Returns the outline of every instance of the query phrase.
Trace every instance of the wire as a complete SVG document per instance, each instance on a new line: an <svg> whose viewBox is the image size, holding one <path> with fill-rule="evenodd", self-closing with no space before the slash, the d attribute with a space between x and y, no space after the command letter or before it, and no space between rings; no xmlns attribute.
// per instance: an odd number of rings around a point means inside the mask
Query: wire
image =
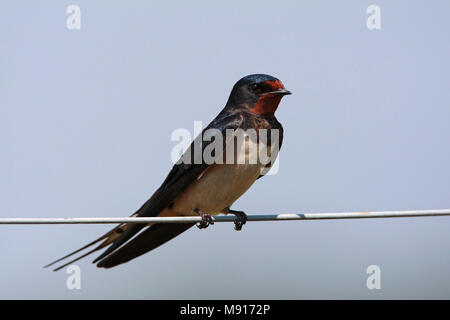
<svg viewBox="0 0 450 320"><path fill-rule="evenodd" d="M437 209L435 210L420 210L398 211L362 212L323 213L313 213L266 215L247 215L247 221L275 221L298 220L346 219L383 218L418 217L441 216L450 216L450 209ZM98 217L76 218L0 218L0 224L105 224L128 223L193 223L202 221L200 216L185 216L183 217ZM213 216L214 222L235 222L235 216Z"/></svg>

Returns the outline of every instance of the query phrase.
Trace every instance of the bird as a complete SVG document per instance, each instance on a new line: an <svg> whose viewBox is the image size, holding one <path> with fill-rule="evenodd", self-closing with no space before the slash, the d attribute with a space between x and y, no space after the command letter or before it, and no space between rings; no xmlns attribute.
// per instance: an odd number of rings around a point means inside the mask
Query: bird
<svg viewBox="0 0 450 320"><path fill-rule="evenodd" d="M241 230L247 219L245 212L231 209L232 204L250 188L256 180L264 176L270 168L273 162L249 161L249 148L260 147L271 159L276 158L283 140L283 127L274 115L283 96L291 94L279 79L267 74L251 74L240 79L233 86L225 107L220 112L193 142L174 165L161 185L153 194L131 217L159 217L200 216L201 220L196 227L203 229L214 223L212 216L219 214L235 214L235 230ZM97 246L86 253L54 269L57 271L99 250L106 248L93 262L100 268L111 268L129 261L160 246L195 225L195 223L152 223L146 224L122 223L100 237L77 250L45 266L49 267L70 257L100 242ZM235 142L238 137L236 132L258 132L257 138L251 136L241 140L241 144ZM198 157L199 152L203 156L215 141L215 148L210 152L213 162ZM214 132L222 135L222 140L216 136L208 142L204 137L205 132ZM263 138L262 132L267 132L266 139ZM272 133L277 133L273 140Z"/></svg>

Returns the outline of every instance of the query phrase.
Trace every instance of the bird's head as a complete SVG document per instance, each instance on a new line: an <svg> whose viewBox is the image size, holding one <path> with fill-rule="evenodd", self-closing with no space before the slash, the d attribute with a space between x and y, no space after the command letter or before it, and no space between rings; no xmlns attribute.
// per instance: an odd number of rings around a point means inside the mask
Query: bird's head
<svg viewBox="0 0 450 320"><path fill-rule="evenodd" d="M283 83L278 79L272 76L263 74L254 74L243 77L235 84L231 92L227 105L229 107L245 106L252 113L260 115L273 115L277 108L283 96L291 94L291 92L285 89Z"/></svg>

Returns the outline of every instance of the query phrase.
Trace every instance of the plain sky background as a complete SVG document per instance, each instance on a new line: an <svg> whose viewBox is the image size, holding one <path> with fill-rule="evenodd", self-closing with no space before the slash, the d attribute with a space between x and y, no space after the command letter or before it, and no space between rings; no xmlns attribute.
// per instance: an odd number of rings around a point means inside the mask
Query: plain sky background
<svg viewBox="0 0 450 320"><path fill-rule="evenodd" d="M63 217L128 216L138 208L162 182L171 167L172 131L182 127L192 131L195 119L208 124L224 106L234 82L249 73L266 73L278 77L294 94L283 99L276 116L286 129L278 174L260 180L233 206L250 214L427 209L450 208L450 40L449 1L363 1L125 1L1 1L0 10L0 217ZM184 299L243 298L293 299L304 298L450 298L450 217L250 223L237 233L229 223L217 224L205 230L194 228L148 254L111 270L98 269L90 263L95 255L77 263L81 269L81 290L67 290L65 270L55 273L41 266L79 247L110 229L112 225L0 226L0 298L123 299L166 298ZM81 6L81 30L70 31L66 27L66 7L72 3ZM366 289L366 268L373 263L381 268L381 290ZM381 7L381 30L368 30L366 8L373 3Z"/></svg>

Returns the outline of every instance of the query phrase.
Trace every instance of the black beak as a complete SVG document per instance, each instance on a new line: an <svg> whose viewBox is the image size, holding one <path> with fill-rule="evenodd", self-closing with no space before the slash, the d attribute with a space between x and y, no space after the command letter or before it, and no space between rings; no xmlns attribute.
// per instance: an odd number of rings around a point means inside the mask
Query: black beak
<svg viewBox="0 0 450 320"><path fill-rule="evenodd" d="M272 91L265 94L278 95L280 95L285 96L283 95L288 95L292 94L289 90L283 89L279 89L274 91Z"/></svg>
<svg viewBox="0 0 450 320"><path fill-rule="evenodd" d="M279 89L281 90L277 90L278 95L279 94L285 95L289 95L293 94L288 90L286 89Z"/></svg>

